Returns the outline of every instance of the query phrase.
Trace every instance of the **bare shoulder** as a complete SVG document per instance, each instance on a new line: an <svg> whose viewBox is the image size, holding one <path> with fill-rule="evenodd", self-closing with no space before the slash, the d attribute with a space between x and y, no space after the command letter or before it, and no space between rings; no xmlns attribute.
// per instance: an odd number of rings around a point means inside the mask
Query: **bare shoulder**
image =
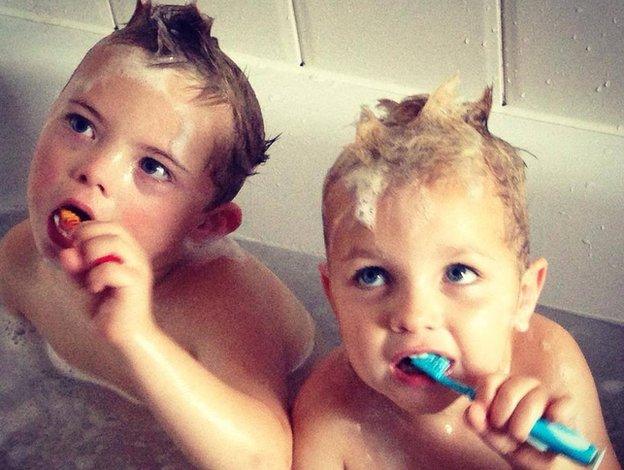
<svg viewBox="0 0 624 470"><path fill-rule="evenodd" d="M31 265L30 260L34 251L33 241L30 232L30 227L28 221L26 220L11 228L4 236L0 242L0 298L11 313L16 313L18 309L19 299L18 294L23 286L25 279L29 278L29 273Z"/></svg>
<svg viewBox="0 0 624 470"><path fill-rule="evenodd" d="M313 327L309 314L288 288L266 267L251 255L232 257L223 257L200 263L189 263L176 270L155 289L155 310L159 323L175 338L195 353L201 361L211 366L216 373L221 366L224 376L231 376L234 369L241 368L246 371L245 375L271 384L275 387L283 387L282 381L309 347L313 337Z"/></svg>
<svg viewBox="0 0 624 470"><path fill-rule="evenodd" d="M295 468L342 468L346 455L353 450L354 442L347 436L357 436L357 424L352 415L354 389L350 373L347 367L343 349L339 347L319 361L302 387L296 399L293 410L294 452Z"/></svg>
<svg viewBox="0 0 624 470"><path fill-rule="evenodd" d="M545 384L555 391L561 391L568 390L579 383L591 378L591 373L584 356L572 335L557 323L537 313L532 318L527 332L517 334L514 341L514 367L518 372L536 376Z"/></svg>
<svg viewBox="0 0 624 470"><path fill-rule="evenodd" d="M590 440L607 451L603 464L604 468L619 468L606 430L596 387L591 371L583 354L575 340L569 332L555 322L539 314L534 314L528 331L517 336L514 343L514 367L518 373L536 376L556 396L569 396L576 411L575 418L575 427Z"/></svg>

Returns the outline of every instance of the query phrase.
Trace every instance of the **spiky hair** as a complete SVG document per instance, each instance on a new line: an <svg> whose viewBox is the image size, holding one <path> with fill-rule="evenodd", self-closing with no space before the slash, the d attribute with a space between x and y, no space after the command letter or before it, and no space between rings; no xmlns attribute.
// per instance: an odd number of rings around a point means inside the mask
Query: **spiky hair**
<svg viewBox="0 0 624 470"><path fill-rule="evenodd" d="M488 132L488 120L492 102L492 89L487 87L479 101L461 103L455 98L459 78L455 77L442 85L431 95L417 95L408 97L399 102L388 99L380 100L378 106L383 112L378 116L368 108L363 108L357 127L355 141L345 147L326 176L323 191L323 219L326 245L332 215L326 203L336 182L340 181L354 196L356 207L372 195L379 196L389 184L400 184L416 179L420 184L429 185L441 178L451 175L468 179L476 174L491 179L504 206L509 212L506 237L517 252L519 261L526 267L528 261L529 243L528 217L526 207L524 162L513 146ZM361 213L356 210L356 217L362 220Z"/></svg>
<svg viewBox="0 0 624 470"><path fill-rule="evenodd" d="M125 44L141 48L149 54L149 65L156 67L173 67L192 72L202 83L201 95L211 104L227 103L232 110L234 124L232 149L223 161L210 160L211 175L217 189L210 206L215 206L233 199L239 191L246 177L254 173L256 166L266 161L268 157L266 152L275 139L266 140L263 120L259 104L247 77L240 69L219 47L217 39L211 35L213 19L200 13L194 2L187 5L154 5L148 0L138 0L133 15L126 26L105 38L104 43L113 44Z"/></svg>

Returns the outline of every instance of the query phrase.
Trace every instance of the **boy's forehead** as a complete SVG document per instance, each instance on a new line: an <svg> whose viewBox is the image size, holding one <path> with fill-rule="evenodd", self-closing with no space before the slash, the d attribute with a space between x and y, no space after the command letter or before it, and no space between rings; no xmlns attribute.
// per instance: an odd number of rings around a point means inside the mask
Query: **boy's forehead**
<svg viewBox="0 0 624 470"><path fill-rule="evenodd" d="M491 214L492 220L500 218L502 225L504 216L500 199L497 195L493 184L488 178L473 175L470 179L454 176L443 177L427 184L423 183L416 177L409 177L400 181L394 181L380 194L375 207L376 216L373 224L367 227L357 215L358 201L354 190L341 181L335 182L327 192L325 202L327 241L329 245L342 238L341 234L347 234L353 230L368 230L373 232L376 226L390 226L397 217L406 221L415 217L424 220L429 220L440 216L432 199L439 197L453 199L463 199L469 205L487 203L488 207L492 206L498 209L499 204L501 210ZM349 243L348 236L343 241ZM500 217L495 217L497 213Z"/></svg>
<svg viewBox="0 0 624 470"><path fill-rule="evenodd" d="M176 155L189 154L202 156L191 164L205 169L213 159L229 151L233 126L231 107L227 104L208 104L203 100L196 99L200 93L198 80L190 72L176 68L151 66L146 52L135 46L105 43L96 45L83 60L59 98L56 106L62 106L69 100L85 101L100 111L109 109L111 101L127 100L121 107L127 116L136 118L132 123L133 132L138 139L141 126L152 130L145 135L152 136L155 129L165 129L169 131L157 132L159 140L168 143L156 146Z"/></svg>
<svg viewBox="0 0 624 470"><path fill-rule="evenodd" d="M124 77L136 80L167 93L176 95L188 102L199 95L199 81L187 71L183 71L179 68L157 67L150 64L148 53L139 47L122 44L109 44L104 41L99 43L90 50L77 68L66 87L71 91L87 91L93 86L114 77Z"/></svg>

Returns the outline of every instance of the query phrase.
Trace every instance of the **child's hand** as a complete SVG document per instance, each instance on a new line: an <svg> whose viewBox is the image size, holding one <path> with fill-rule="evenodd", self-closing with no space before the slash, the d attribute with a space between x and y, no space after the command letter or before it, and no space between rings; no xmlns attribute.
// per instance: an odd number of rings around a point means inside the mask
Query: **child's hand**
<svg viewBox="0 0 624 470"><path fill-rule="evenodd" d="M72 248L62 250L59 256L60 262L65 271L80 282L86 290L95 295L95 303L92 311L94 324L107 340L118 344L129 338L131 333L141 331L145 328L153 325L151 314L152 272L151 265L142 248L128 232L118 224L94 221L87 221L80 224L72 234L73 242Z"/></svg>
<svg viewBox="0 0 624 470"><path fill-rule="evenodd" d="M488 378L483 386L478 389L476 398L466 411L466 421L479 434L486 444L496 451L515 468L528 468L533 469L552 468L559 462L565 464L565 468L573 468L573 462L550 452L540 452L526 442L533 425L541 417L573 427L573 408L571 399L566 396L552 396L538 380L530 377L494 375Z"/></svg>

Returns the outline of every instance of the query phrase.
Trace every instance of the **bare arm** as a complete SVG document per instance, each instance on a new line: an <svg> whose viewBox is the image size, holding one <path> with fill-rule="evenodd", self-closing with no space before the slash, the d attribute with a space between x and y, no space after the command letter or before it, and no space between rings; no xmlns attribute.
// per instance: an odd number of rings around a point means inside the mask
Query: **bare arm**
<svg viewBox="0 0 624 470"><path fill-rule="evenodd" d="M134 336L131 348L126 348L126 356L142 396L158 420L190 459L200 467L215 469L269 468L273 469L290 468L291 452L291 434L286 414L281 403L274 393L261 385L250 386L245 392L232 387L213 374L165 334L155 330L148 334ZM239 374L239 381L255 382L257 378L248 376L248 372L240 369L231 372Z"/></svg>
<svg viewBox="0 0 624 470"><path fill-rule="evenodd" d="M67 272L83 277L84 287L98 298L92 321L97 331L120 352L131 372L131 383L125 385L136 390L162 425L192 462L203 468L217 469L266 468L290 468L292 438L283 400L286 374L281 354L283 346L279 337L275 342L266 332L258 333L263 312L269 323L279 312L267 311L266 306L244 301L240 288L221 272L212 279L206 279L210 272L171 275L153 293L151 268L141 249L123 228L115 224L85 221L73 234L76 247L61 252L60 260ZM226 277L227 294L215 299L213 283ZM157 324L151 298L155 298L164 321ZM248 354L250 347L258 354Z"/></svg>
<svg viewBox="0 0 624 470"><path fill-rule="evenodd" d="M339 400L335 400L333 387L327 387L324 378L328 368L334 370L333 357L331 356L323 359L316 367L299 392L293 410L294 449L293 456L293 470L319 470L344 469L345 465L343 449L343 438L349 435L348 431L343 428L341 418L345 414L335 407Z"/></svg>

